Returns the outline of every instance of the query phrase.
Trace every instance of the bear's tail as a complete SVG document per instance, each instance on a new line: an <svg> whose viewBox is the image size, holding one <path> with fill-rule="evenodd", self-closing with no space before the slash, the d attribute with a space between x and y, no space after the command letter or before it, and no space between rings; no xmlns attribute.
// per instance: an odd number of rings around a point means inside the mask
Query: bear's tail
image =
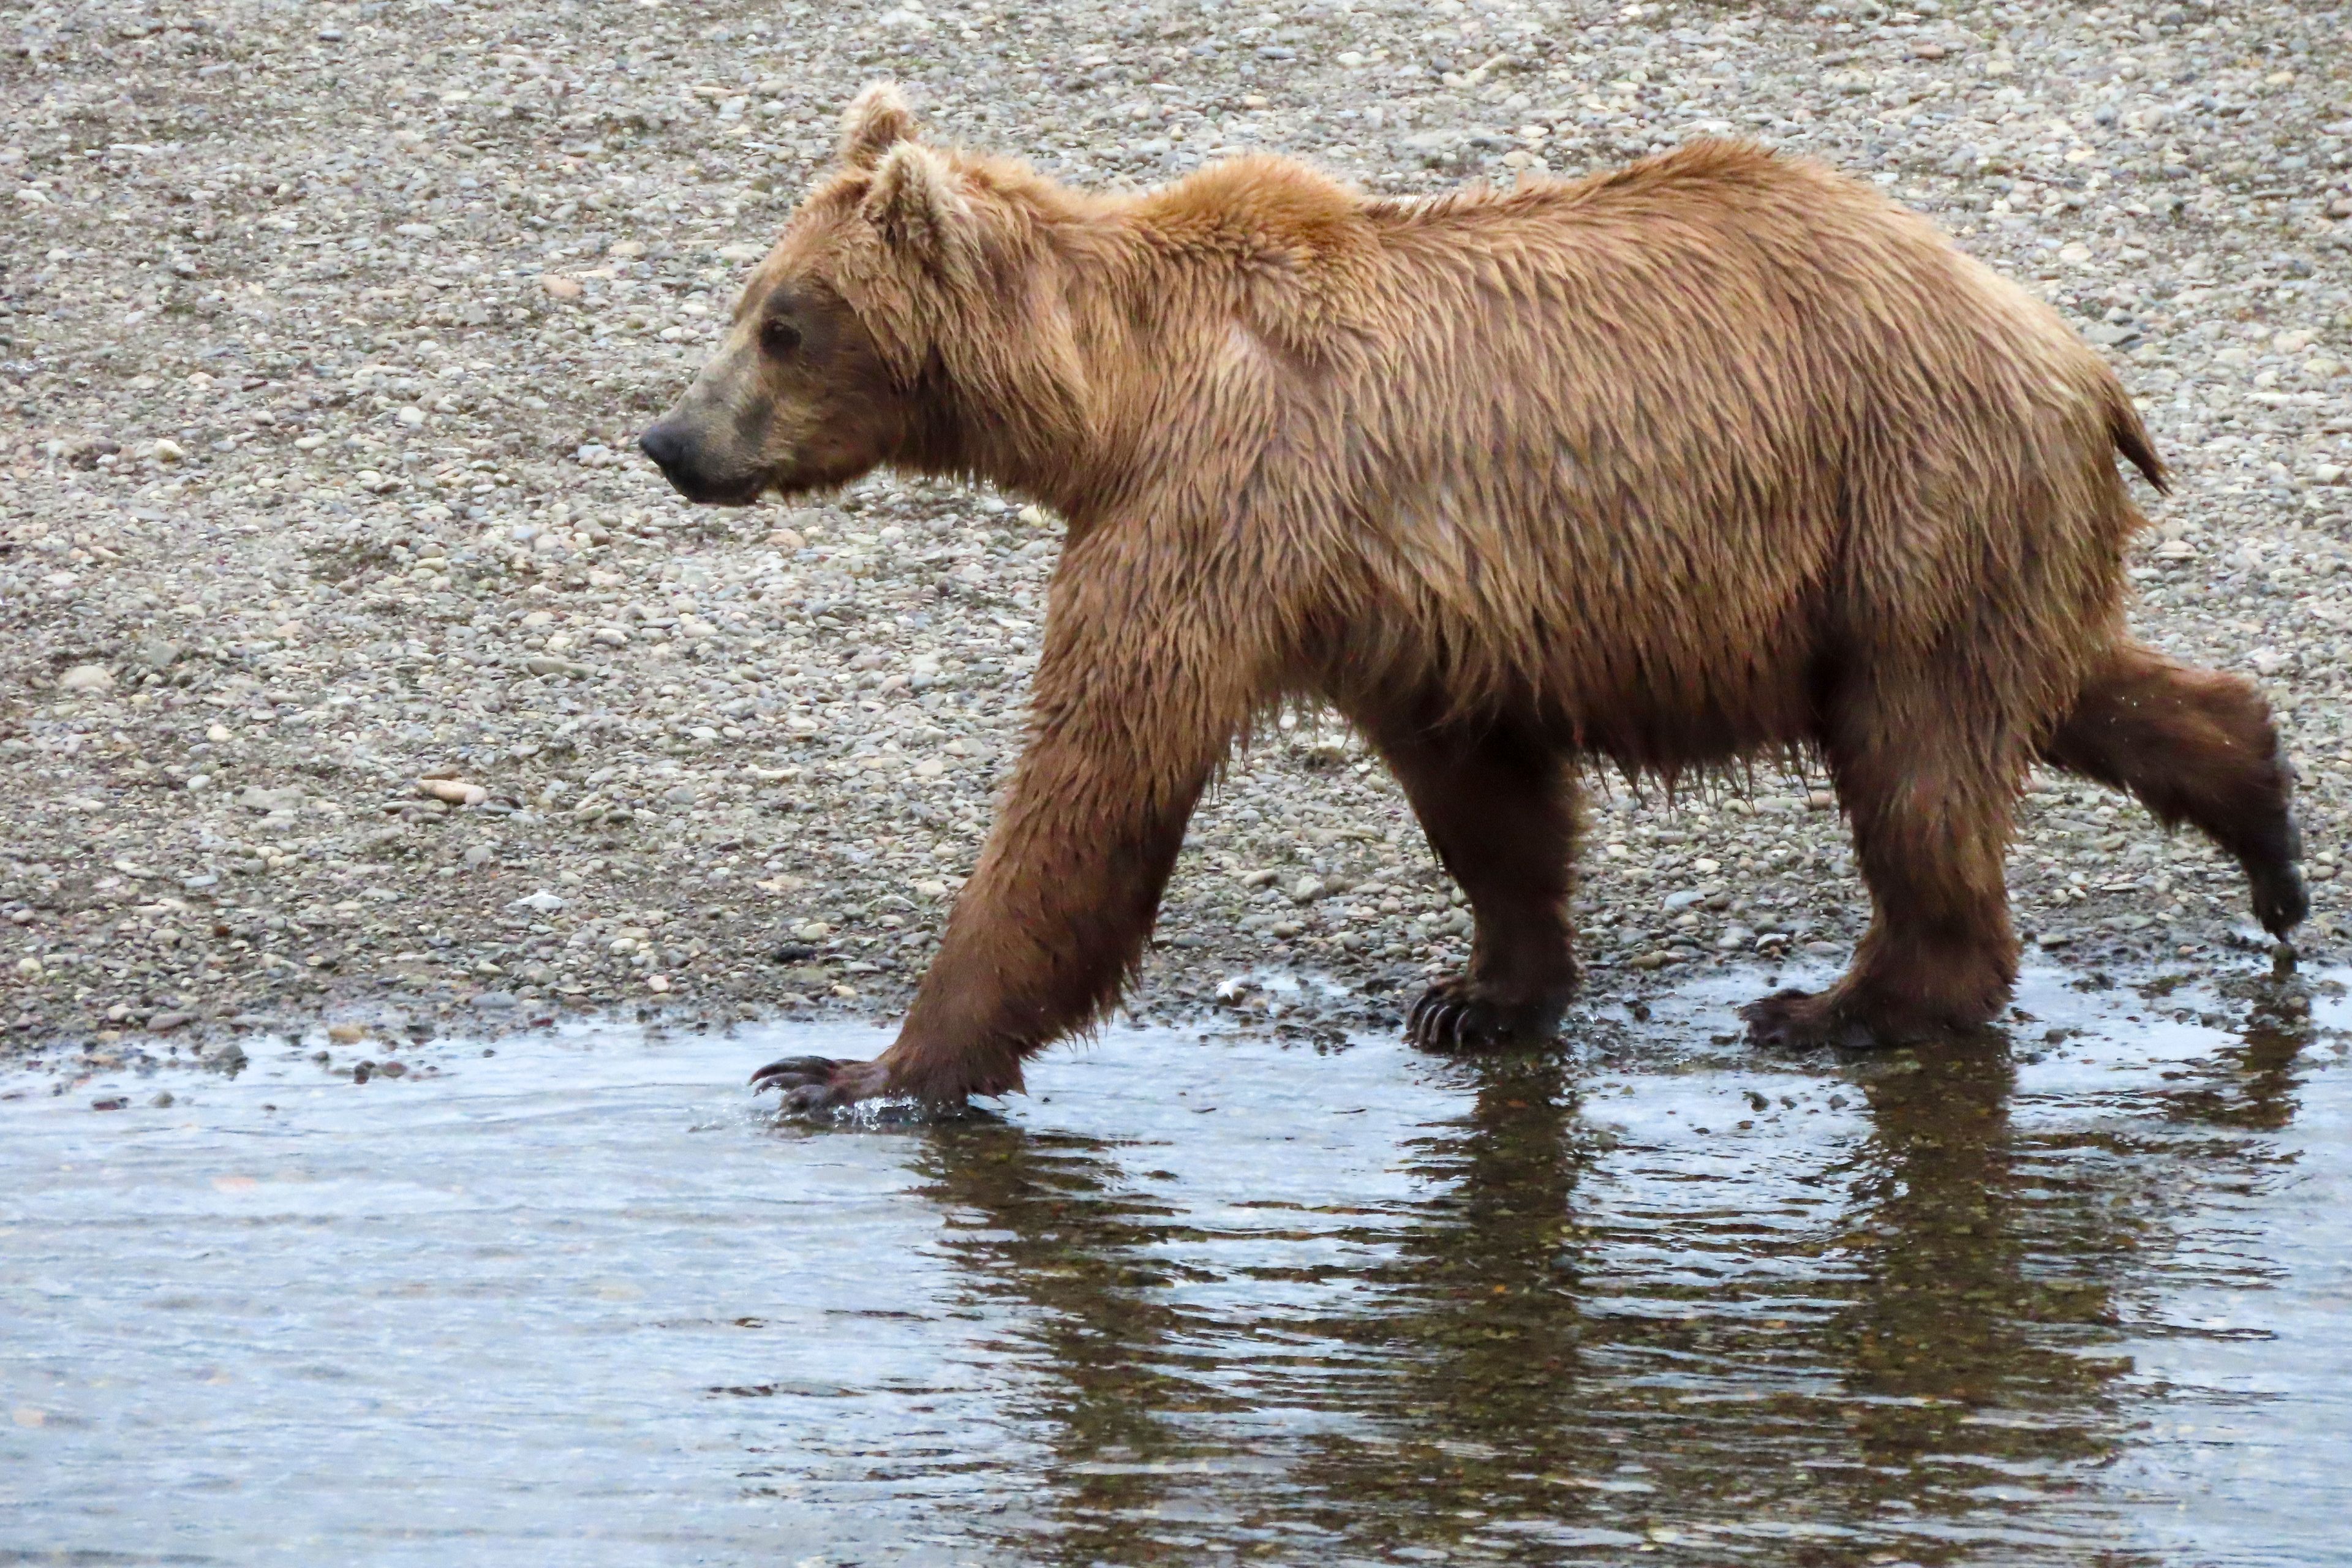
<svg viewBox="0 0 2352 1568"><path fill-rule="evenodd" d="M2170 487L2168 468L2156 451L2137 408L2119 384L2110 381L2107 395L2109 432L2117 451L2139 471L2160 495L2169 493Z"/></svg>

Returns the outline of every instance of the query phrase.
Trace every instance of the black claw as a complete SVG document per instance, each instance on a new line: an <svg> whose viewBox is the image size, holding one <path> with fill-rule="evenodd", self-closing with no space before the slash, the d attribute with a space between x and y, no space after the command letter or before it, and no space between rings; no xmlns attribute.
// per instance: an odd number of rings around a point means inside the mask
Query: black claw
<svg viewBox="0 0 2352 1568"><path fill-rule="evenodd" d="M774 1061L756 1070L750 1080L756 1092L772 1087L791 1089L814 1082L819 1085L827 1085L840 1064L834 1059L816 1057L800 1057Z"/></svg>
<svg viewBox="0 0 2352 1568"><path fill-rule="evenodd" d="M1478 1049L1513 1040L1538 1038L1556 1027L1561 1010L1559 1002L1517 1004L1499 1002L1483 994L1477 984L1465 976L1457 976L1431 986L1411 1005L1404 1023L1405 1037L1415 1045L1433 1050Z"/></svg>

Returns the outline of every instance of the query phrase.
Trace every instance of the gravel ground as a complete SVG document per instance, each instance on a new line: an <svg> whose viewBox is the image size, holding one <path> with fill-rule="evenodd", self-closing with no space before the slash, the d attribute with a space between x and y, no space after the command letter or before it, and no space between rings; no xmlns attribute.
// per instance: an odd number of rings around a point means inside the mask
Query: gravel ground
<svg viewBox="0 0 2352 1568"><path fill-rule="evenodd" d="M0 1030L10 1052L219 1058L238 1030L334 1021L339 1052L367 1059L409 1033L499 1030L578 1011L646 1010L709 1020L898 1009L921 970L1017 740L1056 530L1017 500L878 477L823 505L724 513L683 509L630 442L698 364L740 279L830 146L837 110L868 79L898 77L941 135L1019 153L1075 181L1149 184L1243 147L1295 152L1383 192L1603 166L1705 132L1741 132L1867 174L2058 303L2121 367L2180 479L2134 561L2147 633L2197 661L2258 672L2280 706L2304 779L2317 902L2305 954L2339 948L2345 646L2352 618L2352 68L2344 13L2305 5L1543 4L1318 0L1294 5L680 3L114 1L11 9L0 165L0 751L8 786L0 848ZM1465 950L1466 920L1389 782L1347 734L1307 712L1246 756L1194 825L1134 1007L1145 1018L1225 1009L1309 1029L1380 1021ZM1822 782L1769 773L1674 802L1601 780L1581 921L1597 1006L1713 965L1840 963L1867 909ZM2129 801L2058 779L2038 784L2011 871L2021 925L2056 959L2081 966L2249 964L2242 878L2197 839L2165 840Z"/></svg>

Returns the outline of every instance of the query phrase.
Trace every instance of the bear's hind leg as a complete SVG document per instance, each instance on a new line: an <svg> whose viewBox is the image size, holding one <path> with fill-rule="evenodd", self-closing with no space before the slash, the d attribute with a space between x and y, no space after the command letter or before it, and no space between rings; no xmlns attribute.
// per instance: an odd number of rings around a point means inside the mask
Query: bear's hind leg
<svg viewBox="0 0 2352 1568"><path fill-rule="evenodd" d="M1859 868L1874 901L1874 918L1844 977L1818 995L1786 990L1743 1008L1752 1041L1780 1047L1888 1045L1972 1029L1990 1021L2005 1002L2015 979L2017 949L2007 910L2004 863L2023 762L2021 748L2003 740L1998 722L1966 723L1963 706L1936 701L1932 687L1914 685L1898 696L1883 688L1847 699L1832 717L1823 750L1842 804L1851 822Z"/></svg>
<svg viewBox="0 0 2352 1568"><path fill-rule="evenodd" d="M1415 1042L1427 1047L1479 1046L1508 1039L1549 1037L1578 984L1569 911L1580 809L1576 784L1564 754L1535 737L1504 727L1380 730L1376 740L1408 796L1438 858L1464 891L1476 923L1468 971L1429 988L1412 1008L1406 1027Z"/></svg>
<svg viewBox="0 0 2352 1568"><path fill-rule="evenodd" d="M2291 810L2292 779L2265 702L2252 686L2240 677L2183 666L2135 641L2118 643L2086 680L2074 706L2043 750L2047 762L2135 795L2167 826L2189 822L2237 858L2250 879L2254 916L2272 935L2283 938L2308 914L2308 897L2299 868L2300 835Z"/></svg>

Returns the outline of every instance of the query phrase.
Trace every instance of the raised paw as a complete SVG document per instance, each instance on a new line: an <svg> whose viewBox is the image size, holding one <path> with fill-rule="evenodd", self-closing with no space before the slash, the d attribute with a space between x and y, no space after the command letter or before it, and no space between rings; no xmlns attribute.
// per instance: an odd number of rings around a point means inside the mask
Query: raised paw
<svg viewBox="0 0 2352 1568"><path fill-rule="evenodd" d="M1555 1031L1565 1006L1561 999L1545 998L1531 1002L1506 1003L1483 993L1477 983L1465 976L1454 976L1431 986L1413 1005L1405 1026L1409 1039L1424 1048L1445 1050L1489 1046L1507 1041L1548 1039Z"/></svg>
<svg viewBox="0 0 2352 1568"><path fill-rule="evenodd" d="M887 1092L887 1069L877 1061L845 1061L817 1057L782 1058L759 1068L750 1081L755 1094L775 1088L783 1091L782 1112L803 1114L843 1108Z"/></svg>
<svg viewBox="0 0 2352 1568"><path fill-rule="evenodd" d="M2309 895L2300 867L2291 862L2283 862L2252 871L2250 877L2252 911L2260 925L2273 937L2284 940L2309 913Z"/></svg>
<svg viewBox="0 0 2352 1568"><path fill-rule="evenodd" d="M1739 1013L1747 1024L1749 1041L1759 1047L1786 1050L1811 1050L1828 1047L1858 1047L1875 1044L1871 1029L1859 1022L1841 1016L1823 996L1787 988L1743 1006Z"/></svg>

